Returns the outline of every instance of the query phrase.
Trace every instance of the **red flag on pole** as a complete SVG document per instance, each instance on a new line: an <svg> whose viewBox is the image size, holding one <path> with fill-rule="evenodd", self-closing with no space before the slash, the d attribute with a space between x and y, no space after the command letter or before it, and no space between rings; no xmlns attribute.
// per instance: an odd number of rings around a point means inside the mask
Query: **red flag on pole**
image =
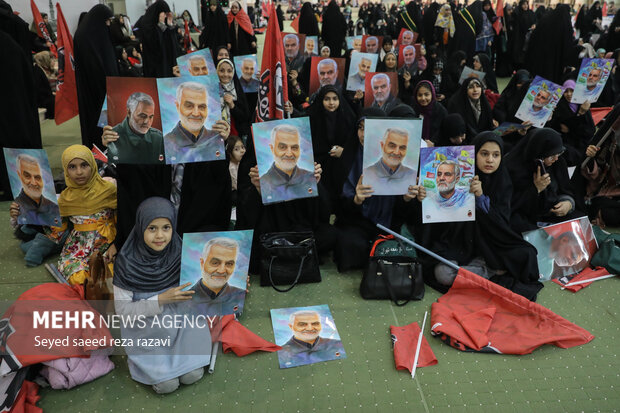
<svg viewBox="0 0 620 413"><path fill-rule="evenodd" d="M605 2L603 2L602 11L602 16L605 17L606 17L608 13L607 8L607 3Z"/></svg>
<svg viewBox="0 0 620 413"><path fill-rule="evenodd" d="M47 42L49 43L50 51L57 58L57 51L56 47L53 42L41 15L38 8L35 3L34 0L30 0L32 13L35 24L37 28L37 34Z"/></svg>
<svg viewBox="0 0 620 413"><path fill-rule="evenodd" d="M270 6L270 17L266 33L262 58L262 62L256 117L258 122L284 118L284 104L288 99L288 89L286 79L287 73L284 65L285 57L281 35L275 11L275 7L272 3Z"/></svg>
<svg viewBox="0 0 620 413"><path fill-rule="evenodd" d="M493 22L493 26L497 34L499 35L502 28L502 22L504 15L504 9L503 0L498 0L496 6L496 14L497 18L495 22Z"/></svg>
<svg viewBox="0 0 620 413"><path fill-rule="evenodd" d="M58 61L57 91L55 98L55 123L58 125L72 118L78 114L78 105L75 74L75 68L73 54L73 41L71 36L59 3L56 3L57 15L57 23Z"/></svg>
<svg viewBox="0 0 620 413"><path fill-rule="evenodd" d="M300 16L299 13L291 23L291 27L297 32L299 33L299 22Z"/></svg>

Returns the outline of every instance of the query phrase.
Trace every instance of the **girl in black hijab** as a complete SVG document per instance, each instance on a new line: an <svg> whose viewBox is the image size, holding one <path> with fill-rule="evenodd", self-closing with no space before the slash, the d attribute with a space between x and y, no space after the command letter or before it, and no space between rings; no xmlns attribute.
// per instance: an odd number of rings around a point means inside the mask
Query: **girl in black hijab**
<svg viewBox="0 0 620 413"><path fill-rule="evenodd" d="M476 135L481 132L493 129L495 127L491 109L484 93L482 84L477 78L467 78L463 83L457 93L453 95L448 104L448 113L459 113L463 118L467 126L466 138L466 142L471 142Z"/></svg>
<svg viewBox="0 0 620 413"><path fill-rule="evenodd" d="M528 85L531 80L531 75L527 70L521 69L516 72L502 92L498 100L493 108L493 116L500 124L504 122L512 122L515 114L522 100L521 92L524 85Z"/></svg>
<svg viewBox="0 0 620 413"><path fill-rule="evenodd" d="M331 52L331 57L341 57L346 34L346 21L339 8L335 0L331 0L327 7L323 13L323 19L321 37L325 45L329 47Z"/></svg>
<svg viewBox="0 0 620 413"><path fill-rule="evenodd" d="M315 16L314 11L310 2L305 2L302 7L300 12L299 19L299 33L304 34L307 36L315 36L319 35L319 29L317 20Z"/></svg>
<svg viewBox="0 0 620 413"><path fill-rule="evenodd" d="M466 138L467 127L462 117L459 113L452 113L446 115L441 122L439 132L434 141L433 140L435 146L453 146L462 145Z"/></svg>
<svg viewBox="0 0 620 413"><path fill-rule="evenodd" d="M222 107L222 119L227 121L231 126L231 135L240 136L250 136L250 119L251 115L249 110L247 101L241 85L236 74L233 62L229 59L222 59L217 62L216 70L220 83L220 96Z"/></svg>
<svg viewBox="0 0 620 413"><path fill-rule="evenodd" d="M492 268L496 269L496 274L491 280L529 299L534 300L538 291L544 286L538 282L539 274L535 248L510 228L510 212L512 189L512 185L508 171L502 159L504 153L502 139L495 133L487 131L476 136L473 142L476 152L476 174L470 186L470 190L476 197L476 243L478 252L484 257L487 265Z"/></svg>
<svg viewBox="0 0 620 413"><path fill-rule="evenodd" d="M141 314L147 317L161 315L170 317L182 312L176 305L192 299L193 291L181 291L192 284L179 285L182 249L182 239L175 231L176 223L176 211L171 202L163 198L153 197L147 199L140 204L136 216L136 223L125 244L116 258L113 281L116 313L123 315ZM166 354L129 354L128 359L129 369L133 380L152 386L155 392L162 394L174 392L181 383L189 385L199 380L204 374L204 367L210 363L210 351L199 352L188 358L187 351L198 343L210 342L210 334L208 329L165 328L150 333L154 335L167 335L171 340L174 351ZM124 326L121 330L123 338L147 338L150 334L143 329Z"/></svg>
<svg viewBox="0 0 620 413"><path fill-rule="evenodd" d="M230 48L231 46L231 42L229 34L227 18L217 0L208 0L210 1L201 0L203 17L203 22L204 28L199 38L199 49L208 48L212 50L221 45L225 45Z"/></svg>
<svg viewBox="0 0 620 413"><path fill-rule="evenodd" d="M536 229L539 223L545 224L566 221L583 215L575 211L575 201L568 174L566 162L562 155L565 149L560 134L551 128L534 129L528 137L521 140L506 157L506 162L513 184L513 191L511 205L511 226L518 233Z"/></svg>
<svg viewBox="0 0 620 413"><path fill-rule="evenodd" d="M341 157L345 145L355 122L355 114L337 87L329 85L321 88L312 104L308 110L311 128L314 159L322 166L322 183L329 193L330 211L337 212L345 171L343 170Z"/></svg>
<svg viewBox="0 0 620 413"><path fill-rule="evenodd" d="M421 80L416 86L413 93L413 107L417 115L423 117L423 122L422 139L433 142L437 140L441 123L448 113L447 111L436 99L435 91L432 83L426 80Z"/></svg>
<svg viewBox="0 0 620 413"><path fill-rule="evenodd" d="M77 29L74 38L75 73L82 139L82 143L90 149L94 143L101 147L101 140L102 130L97 125L106 92L106 76L119 76L116 56L110 35L109 27L113 14L108 6L99 3L91 9Z"/></svg>
<svg viewBox="0 0 620 413"><path fill-rule="evenodd" d="M173 69L176 65L176 58L181 54L177 40L176 28L173 24L172 19L168 17L170 12L170 8L166 2L162 0L158 0L149 7L140 21L140 27L138 32L142 43L143 51L142 55L143 59L143 72L145 77L153 77L160 78L173 76Z"/></svg>

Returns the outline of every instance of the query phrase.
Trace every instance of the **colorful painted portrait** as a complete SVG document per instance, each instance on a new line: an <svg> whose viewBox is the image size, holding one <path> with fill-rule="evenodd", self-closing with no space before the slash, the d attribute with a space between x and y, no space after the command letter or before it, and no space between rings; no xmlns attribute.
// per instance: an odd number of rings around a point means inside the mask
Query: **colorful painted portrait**
<svg viewBox="0 0 620 413"><path fill-rule="evenodd" d="M370 119L365 120L364 135L363 168L363 184L373 187L373 196L384 195L402 195L407 193L410 186L416 185L418 172L418 163L421 143L422 119Z"/></svg>
<svg viewBox="0 0 620 413"><path fill-rule="evenodd" d="M318 54L318 49L319 45L318 36L306 36L305 39L304 44L305 42L304 51L304 57L317 56Z"/></svg>
<svg viewBox="0 0 620 413"><path fill-rule="evenodd" d="M381 50L383 41L383 36L367 35L363 35L362 38L361 52L368 53L379 54Z"/></svg>
<svg viewBox="0 0 620 413"><path fill-rule="evenodd" d="M530 86L525 97L516 112L515 117L523 121L527 121L531 122L532 126L542 128L549 119L553 111L564 91L562 87L537 75Z"/></svg>
<svg viewBox="0 0 620 413"><path fill-rule="evenodd" d="M308 117L269 121L253 124L252 129L260 182L261 194L263 204L268 204L318 196L317 183L314 174L314 161L310 123Z"/></svg>
<svg viewBox="0 0 620 413"><path fill-rule="evenodd" d="M418 33L405 28L402 28L399 34L398 40L397 43L398 46L402 46L413 45L416 41L418 37Z"/></svg>
<svg viewBox="0 0 620 413"><path fill-rule="evenodd" d="M258 91L260 81L258 80L260 69L258 65L256 53L251 55L234 56L234 62L238 78L244 92L247 93L254 93Z"/></svg>
<svg viewBox="0 0 620 413"><path fill-rule="evenodd" d="M475 176L475 146L452 146L450 147L436 147L422 148L420 155L420 184L426 188L427 196L422 202L423 223L450 222L471 221L475 220L475 195L469 191L471 179Z"/></svg>
<svg viewBox="0 0 620 413"><path fill-rule="evenodd" d="M346 90L352 91L365 90L365 80L367 72L375 72L378 59L378 54L370 53L352 52L349 70L349 75L347 79L347 85Z"/></svg>
<svg viewBox="0 0 620 413"><path fill-rule="evenodd" d="M215 122L221 119L221 108L219 92L219 80L216 74L203 76L157 79L157 84L163 128L166 164L209 161L225 159L224 141L220 135L212 129Z"/></svg>
<svg viewBox="0 0 620 413"><path fill-rule="evenodd" d="M598 246L588 217L583 217L523 233L523 238L537 249L537 258L540 274L540 281L565 278L562 283L565 284L569 282L571 277L588 267L590 261L597 250Z"/></svg>
<svg viewBox="0 0 620 413"><path fill-rule="evenodd" d="M334 319L328 306L324 304L315 306L272 309L270 311L276 344L283 348L277 352L280 368L287 368L294 367L332 360L338 360L346 358L346 354L336 327Z"/></svg>
<svg viewBox="0 0 620 413"><path fill-rule="evenodd" d="M313 56L311 62L311 67L309 91L310 95L316 92L321 87L327 85L332 85L340 89L342 89L344 78L345 58L334 58Z"/></svg>
<svg viewBox="0 0 620 413"><path fill-rule="evenodd" d="M379 108L392 107L392 103L396 100L399 92L398 87L398 75L396 72L382 73L370 72L366 74L365 81L364 107L375 107Z"/></svg>
<svg viewBox="0 0 620 413"><path fill-rule="evenodd" d="M204 48L177 58L177 64L179 67L180 72L182 76L200 76L216 74L216 70L211 52L209 48Z"/></svg>
<svg viewBox="0 0 620 413"><path fill-rule="evenodd" d="M520 123L518 123L504 122L492 131L500 136L502 136L523 130L527 129L529 125L518 124Z"/></svg>
<svg viewBox="0 0 620 413"><path fill-rule="evenodd" d="M253 232L252 230L238 231L209 232L197 233L184 233L183 240L180 285L191 284L185 289L195 291L191 302L204 303L209 309L206 314L213 315L240 314L243 310L246 291Z"/></svg>
<svg viewBox="0 0 620 413"><path fill-rule="evenodd" d="M356 51L361 52L362 46L362 40L363 36L362 35L359 35L355 36L348 36L345 38L347 46L347 49L353 49Z"/></svg>
<svg viewBox="0 0 620 413"><path fill-rule="evenodd" d="M118 135L118 140L109 143L107 155L111 162L117 164L156 164L165 162L165 156L159 100L156 79L151 78L107 77L107 119L109 124Z"/></svg>
<svg viewBox="0 0 620 413"><path fill-rule="evenodd" d="M49 226L60 226L61 221L55 188L47 153L42 149L25 149L3 148L4 155L11 188L14 200L19 205L19 214L16 222L21 225L25 224Z"/></svg>
<svg viewBox="0 0 620 413"><path fill-rule="evenodd" d="M593 103L597 101L610 75L614 63L613 59L583 58L572 97L571 102L580 104L586 101Z"/></svg>

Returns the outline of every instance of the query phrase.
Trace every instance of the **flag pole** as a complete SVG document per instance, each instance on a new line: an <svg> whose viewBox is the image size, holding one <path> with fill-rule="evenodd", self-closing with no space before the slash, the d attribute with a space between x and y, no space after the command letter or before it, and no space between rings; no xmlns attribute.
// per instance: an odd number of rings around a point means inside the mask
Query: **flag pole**
<svg viewBox="0 0 620 413"><path fill-rule="evenodd" d="M423 337L423 332L424 330L427 317L428 311L425 311L425 313L422 326L418 338L415 356L411 375L412 379L414 379L417 366Z"/></svg>
<svg viewBox="0 0 620 413"><path fill-rule="evenodd" d="M382 230L407 243L417 249L425 253L438 260L444 264L458 271L461 268L459 266L438 255L435 253L421 246L407 238L387 228L381 224L376 224L377 227Z"/></svg>

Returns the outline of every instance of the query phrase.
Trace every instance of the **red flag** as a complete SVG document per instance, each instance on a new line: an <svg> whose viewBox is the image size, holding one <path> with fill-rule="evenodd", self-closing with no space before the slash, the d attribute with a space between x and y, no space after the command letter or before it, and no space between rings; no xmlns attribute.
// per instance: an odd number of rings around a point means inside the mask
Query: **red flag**
<svg viewBox="0 0 620 413"><path fill-rule="evenodd" d="M607 10L607 3L605 2L603 2L602 11L602 15L603 17L607 16L608 11Z"/></svg>
<svg viewBox="0 0 620 413"><path fill-rule="evenodd" d="M232 315L227 315L222 318L222 339L221 337L223 352L226 353L233 351L237 356L241 357L256 351L274 352L280 350L281 347L263 339L242 325L236 320L234 320Z"/></svg>
<svg viewBox="0 0 620 413"><path fill-rule="evenodd" d="M37 28L37 34L47 42L50 44L50 52L57 58L57 51L56 47L53 42L46 26L40 13L38 8L34 2L34 0L30 0L31 8L34 21Z"/></svg>
<svg viewBox="0 0 620 413"><path fill-rule="evenodd" d="M563 277L556 279L551 280L565 289L570 291L574 293L590 285L593 282L583 282L589 280L608 275L610 275L606 269L602 267L597 267L593 270L591 267L587 267L574 276ZM581 282L583 283L572 285L566 286L566 284L576 283L574 282Z"/></svg>
<svg viewBox="0 0 620 413"><path fill-rule="evenodd" d="M300 16L299 13L291 23L291 27L298 33L299 33L299 20Z"/></svg>
<svg viewBox="0 0 620 413"><path fill-rule="evenodd" d="M79 113L76 87L74 57L73 59L73 41L59 3L56 3L57 17L58 66L57 87L57 91L55 97L55 123L58 125L76 116Z"/></svg>
<svg viewBox="0 0 620 413"><path fill-rule="evenodd" d="M549 343L561 348L568 348L588 343L595 338L591 333L559 316L550 310L477 275L461 268L450 290L436 302L432 304L431 315L432 334L453 347L463 351L494 352L504 354L528 354L538 347Z"/></svg>
<svg viewBox="0 0 620 413"><path fill-rule="evenodd" d="M418 339L420 332L420 328L417 321L406 326L398 327L394 326L390 326L391 335L393 346L395 364L397 370L408 370L411 372L415 358ZM417 366L418 368L422 367L431 366L437 364L437 359L425 337L423 335Z"/></svg>
<svg viewBox="0 0 620 413"><path fill-rule="evenodd" d="M270 8L272 5L273 4L269 1L262 1L261 6L262 16L266 18L269 18Z"/></svg>
<svg viewBox="0 0 620 413"><path fill-rule="evenodd" d="M91 151L93 154L94 158L99 160L105 163L108 163L108 159L106 155L94 144L91 150Z"/></svg>
<svg viewBox="0 0 620 413"><path fill-rule="evenodd" d="M287 73L284 65L285 57L281 35L275 11L275 6L271 3L270 10L270 14L273 18L269 19L268 25L266 33L262 58L262 62L256 117L258 122L284 118L284 103L288 100Z"/></svg>
<svg viewBox="0 0 620 413"><path fill-rule="evenodd" d="M497 34L499 35L502 28L502 22L504 14L504 9L503 0L498 0L496 6L496 14L497 18L495 22L493 22L493 26Z"/></svg>

